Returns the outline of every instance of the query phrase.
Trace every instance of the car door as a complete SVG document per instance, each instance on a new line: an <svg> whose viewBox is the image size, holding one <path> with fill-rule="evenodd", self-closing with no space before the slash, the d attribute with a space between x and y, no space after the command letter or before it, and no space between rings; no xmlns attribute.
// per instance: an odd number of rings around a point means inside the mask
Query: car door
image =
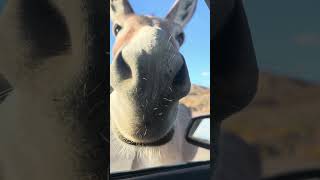
<svg viewBox="0 0 320 180"><path fill-rule="evenodd" d="M181 179L186 180L206 180L210 178L211 169L210 168L210 161L206 161L202 162L194 162L180 165L164 167L160 167L154 168L135 171L118 173L114 173L110 175L110 179L115 180L127 179L134 180L164 180L162 179L171 180Z"/></svg>

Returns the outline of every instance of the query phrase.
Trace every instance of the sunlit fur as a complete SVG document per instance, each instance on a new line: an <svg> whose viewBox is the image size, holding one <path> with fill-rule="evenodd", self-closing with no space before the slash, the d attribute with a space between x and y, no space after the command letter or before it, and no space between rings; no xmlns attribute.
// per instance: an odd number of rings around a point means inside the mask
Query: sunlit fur
<svg viewBox="0 0 320 180"><path fill-rule="evenodd" d="M191 111L186 107L182 105L179 105L178 115L177 115L175 123L175 133L172 139L167 144L160 146L154 146L150 147L146 146L132 146L125 143L121 141L110 131L110 158L111 172L116 171L132 170L167 165L173 165L189 161L193 159L196 153L198 148L192 145L185 141L184 136L187 126L191 119Z"/></svg>
<svg viewBox="0 0 320 180"><path fill-rule="evenodd" d="M111 156L111 170L122 170L181 163L192 159L197 149L197 148L187 143L184 138L186 127L191 118L190 110L183 106L179 105L179 101L182 97L186 96L190 89L190 82L188 73L182 56L179 51L181 44L179 42L178 35L183 32L183 29L192 16L194 12L197 2L196 0L181 1L176 2L166 18L162 18L151 16L140 16L135 14L127 0L113 0L110 8L111 18L114 27L120 26L121 30L116 34L116 39L112 49L112 53L114 58L110 68L111 74L111 86L113 90L110 94L111 128L110 136ZM150 146L144 144L156 142L165 136L172 129L174 129L174 134L171 140L165 144ZM181 84L176 85L174 79L181 69L184 70L181 79ZM140 144L139 146L126 143L119 138L119 134L128 140ZM129 167L117 166L117 162L125 162L130 165ZM123 58L118 58L120 53ZM124 72L127 73L124 79ZM150 121L150 125L146 126Z"/></svg>

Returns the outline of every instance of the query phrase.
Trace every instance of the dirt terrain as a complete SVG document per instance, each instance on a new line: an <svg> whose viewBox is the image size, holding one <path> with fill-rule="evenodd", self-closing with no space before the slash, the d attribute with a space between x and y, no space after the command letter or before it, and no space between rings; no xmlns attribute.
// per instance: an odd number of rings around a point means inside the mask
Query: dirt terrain
<svg viewBox="0 0 320 180"><path fill-rule="evenodd" d="M193 117L200 115L210 114L210 89L205 87L193 84L191 87L191 89L188 95L180 101L180 102L188 107L192 110L192 113Z"/></svg>
<svg viewBox="0 0 320 180"><path fill-rule="evenodd" d="M224 122L223 127L238 134L248 142L257 146L260 150L264 165L264 172L266 175L297 169L315 167L320 167L320 113L319 109L320 105L320 85L314 84L299 80L272 75L268 73L261 73L258 92L253 102L245 109L241 112L234 115Z"/></svg>

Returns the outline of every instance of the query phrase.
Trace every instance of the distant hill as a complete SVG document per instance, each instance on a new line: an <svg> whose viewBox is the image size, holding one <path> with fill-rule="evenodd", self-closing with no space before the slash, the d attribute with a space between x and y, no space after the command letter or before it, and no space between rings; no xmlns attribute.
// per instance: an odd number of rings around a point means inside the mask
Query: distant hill
<svg viewBox="0 0 320 180"><path fill-rule="evenodd" d="M205 87L193 84L191 87L190 93L184 98L180 101L183 104L190 108L192 111L193 116L196 116L206 114L210 114L210 89Z"/></svg>
<svg viewBox="0 0 320 180"><path fill-rule="evenodd" d="M319 85L299 80L273 75L269 73L261 73L260 76L258 92L255 98L249 106L240 112L227 119L223 124L223 128L234 132L242 137L248 142L257 146L260 150L263 159L265 174L269 174L302 168L311 167L320 167L320 83Z"/></svg>

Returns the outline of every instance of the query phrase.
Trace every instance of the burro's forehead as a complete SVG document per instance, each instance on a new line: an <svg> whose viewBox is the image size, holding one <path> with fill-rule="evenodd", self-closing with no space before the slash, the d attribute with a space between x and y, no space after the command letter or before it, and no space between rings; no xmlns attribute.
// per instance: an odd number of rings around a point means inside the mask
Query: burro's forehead
<svg viewBox="0 0 320 180"><path fill-rule="evenodd" d="M148 15L140 15L132 14L130 15L121 17L118 21L114 22L114 24L119 24L123 26L124 28L128 27L132 28L136 28L136 29L140 28L144 26L148 26L159 27L167 31L175 31L179 30L182 31L182 27L176 23L169 20L154 16Z"/></svg>
<svg viewBox="0 0 320 180"><path fill-rule="evenodd" d="M115 28L115 26L120 25L122 29L117 36L113 48L113 54L116 54L121 48L122 47L129 43L132 38L140 31L144 28L142 27L150 26L152 27L161 29L168 33L168 34L173 36L173 38L170 38L171 43L176 46L177 44L174 37L176 33L182 32L183 30L181 26L171 21L157 17L148 15L144 15L138 16L140 15L130 14L132 15L124 16L118 19L118 20L113 23L113 28Z"/></svg>

